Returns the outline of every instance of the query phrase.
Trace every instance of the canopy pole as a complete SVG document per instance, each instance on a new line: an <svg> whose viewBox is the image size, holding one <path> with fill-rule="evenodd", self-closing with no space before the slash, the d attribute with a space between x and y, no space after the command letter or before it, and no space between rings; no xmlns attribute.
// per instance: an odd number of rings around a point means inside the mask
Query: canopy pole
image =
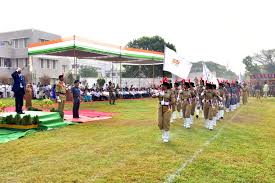
<svg viewBox="0 0 275 183"><path fill-rule="evenodd" d="M140 79L141 75L140 74L141 69L141 65L139 65L139 90L140 88Z"/></svg>
<svg viewBox="0 0 275 183"><path fill-rule="evenodd" d="M122 79L121 66L121 61L120 63L120 88L122 88Z"/></svg>
<svg viewBox="0 0 275 183"><path fill-rule="evenodd" d="M75 44L75 34L74 36L74 54L73 52L74 56L74 68L75 80L77 76L77 64L76 57Z"/></svg>
<svg viewBox="0 0 275 183"><path fill-rule="evenodd" d="M112 63L111 72L112 84L113 82L113 62L110 63Z"/></svg>
<svg viewBox="0 0 275 183"><path fill-rule="evenodd" d="M155 75L154 64L153 67L153 86L155 86Z"/></svg>

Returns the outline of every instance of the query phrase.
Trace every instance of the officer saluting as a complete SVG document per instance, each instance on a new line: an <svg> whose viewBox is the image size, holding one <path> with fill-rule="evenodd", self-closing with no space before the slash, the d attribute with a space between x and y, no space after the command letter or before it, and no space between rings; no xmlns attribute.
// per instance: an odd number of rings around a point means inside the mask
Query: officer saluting
<svg viewBox="0 0 275 183"><path fill-rule="evenodd" d="M162 89L162 91L158 93L152 95L153 98L158 98L159 100L158 120L158 124L159 128L162 132L162 138L165 143L169 141L169 138L170 122L172 110L171 109L173 104L175 104L175 98L174 94L171 90L172 87L167 78L163 78Z"/></svg>

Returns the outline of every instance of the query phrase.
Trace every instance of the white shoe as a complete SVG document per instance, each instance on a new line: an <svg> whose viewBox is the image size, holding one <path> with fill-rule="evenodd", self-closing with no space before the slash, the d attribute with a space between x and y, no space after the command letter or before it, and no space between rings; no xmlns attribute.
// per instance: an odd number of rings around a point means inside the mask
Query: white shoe
<svg viewBox="0 0 275 183"><path fill-rule="evenodd" d="M164 131L164 137L163 142L167 143L168 141L169 143L169 131Z"/></svg>
<svg viewBox="0 0 275 183"><path fill-rule="evenodd" d="M213 120L210 120L208 129L211 130L213 130L214 129L213 124Z"/></svg>
<svg viewBox="0 0 275 183"><path fill-rule="evenodd" d="M194 115L190 115L190 125L194 124L193 123L194 117Z"/></svg>
<svg viewBox="0 0 275 183"><path fill-rule="evenodd" d="M214 126L216 126L216 119L217 121L216 117L213 117L212 124Z"/></svg>
<svg viewBox="0 0 275 183"><path fill-rule="evenodd" d="M179 118L182 119L183 118L183 114L181 109L179 113Z"/></svg>
<svg viewBox="0 0 275 183"><path fill-rule="evenodd" d="M173 121L176 120L177 115L176 117L176 112L175 110L172 114L172 117Z"/></svg>
<svg viewBox="0 0 275 183"><path fill-rule="evenodd" d="M207 119L206 121L205 119L205 128L209 129L209 121L211 121Z"/></svg>
<svg viewBox="0 0 275 183"><path fill-rule="evenodd" d="M191 129L191 118L186 118L186 123L185 127L189 129L190 127Z"/></svg>
<svg viewBox="0 0 275 183"><path fill-rule="evenodd" d="M222 120L224 117L224 110L221 110L220 117Z"/></svg>
<svg viewBox="0 0 275 183"><path fill-rule="evenodd" d="M202 118L204 118L204 112L202 110Z"/></svg>
<svg viewBox="0 0 275 183"><path fill-rule="evenodd" d="M162 132L162 140L164 140L165 136L164 130L160 131Z"/></svg>

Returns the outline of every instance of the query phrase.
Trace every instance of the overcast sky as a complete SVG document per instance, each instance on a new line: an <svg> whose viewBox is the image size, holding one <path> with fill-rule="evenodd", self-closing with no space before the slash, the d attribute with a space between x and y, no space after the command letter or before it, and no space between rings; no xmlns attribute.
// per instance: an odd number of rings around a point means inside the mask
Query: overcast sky
<svg viewBox="0 0 275 183"><path fill-rule="evenodd" d="M251 55L263 49L268 49L275 48L275 0L135 0L97 0L99 1L89 0L66 1L58 0L8 0L1 2L1 11L0 32L32 28L38 29L66 36L76 35L92 39L120 45L124 45L130 40L144 36L160 35L167 41L175 44L178 52L185 58L193 62L200 60L210 60L225 65L228 63L230 68L237 73L245 71L241 61L246 55Z"/></svg>

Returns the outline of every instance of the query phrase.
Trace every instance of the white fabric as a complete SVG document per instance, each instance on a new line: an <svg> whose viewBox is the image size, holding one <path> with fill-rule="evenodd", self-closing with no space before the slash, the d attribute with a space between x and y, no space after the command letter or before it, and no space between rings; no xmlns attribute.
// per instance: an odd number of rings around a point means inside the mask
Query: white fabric
<svg viewBox="0 0 275 183"><path fill-rule="evenodd" d="M217 85L218 85L218 82L216 77L207 67L203 62L203 79L208 82L212 82Z"/></svg>
<svg viewBox="0 0 275 183"><path fill-rule="evenodd" d="M181 78L187 78L191 69L192 65L193 64L189 62L180 57L176 52L166 47L165 48L165 56L163 70L168 71L175 75L176 75Z"/></svg>

